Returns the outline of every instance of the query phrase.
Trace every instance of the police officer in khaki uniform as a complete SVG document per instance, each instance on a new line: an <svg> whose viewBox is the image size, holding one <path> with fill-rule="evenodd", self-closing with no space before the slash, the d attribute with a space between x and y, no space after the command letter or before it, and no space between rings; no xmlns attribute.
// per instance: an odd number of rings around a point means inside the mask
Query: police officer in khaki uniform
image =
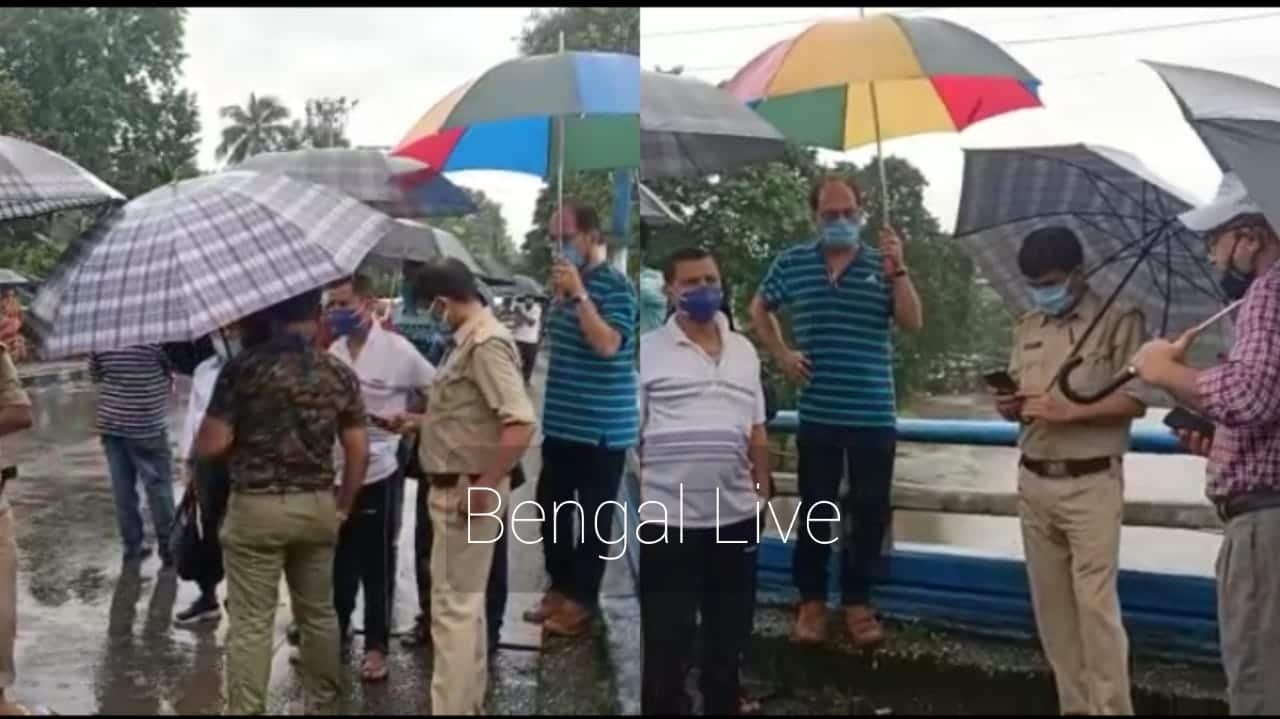
<svg viewBox="0 0 1280 719"><path fill-rule="evenodd" d="M1071 403L1053 385L1057 372L1099 312L1105 313L1080 352L1085 362L1071 375L1072 386L1083 392L1097 391L1127 365L1143 340L1144 322L1141 312L1114 305L1104 309L1102 299L1085 284L1081 242L1068 227L1046 227L1026 236L1017 260L1037 307L1017 323L1009 371L1021 389L1017 395L997 396L997 406L1003 417L1020 422L1019 512L1032 599L1041 642L1055 676L1062 714L1132 714L1128 666L1128 641L1121 619L1117 587L1120 536L1124 507L1122 457L1128 449L1131 420L1145 414L1145 403L1134 383L1090 406Z"/></svg>
<svg viewBox="0 0 1280 719"><path fill-rule="evenodd" d="M424 266L415 281L415 296L442 325L452 329L452 344L441 360L429 392L427 417L421 419L420 463L431 484L428 502L433 534L431 554L431 634L434 656L431 690L433 714L482 715L487 679L486 589L499 534L512 531L500 519L507 514L512 471L530 445L537 420L524 383L519 355L512 335L485 304L474 275L457 259Z"/></svg>
<svg viewBox="0 0 1280 719"><path fill-rule="evenodd" d="M15 680L14 646L16 631L16 615L17 551L15 527L12 510L3 492L3 480L0 480L0 715L19 715L31 713L22 706L13 702L7 693ZM32 425L31 400L22 388L18 373L7 346L0 342L0 438L28 428Z"/></svg>

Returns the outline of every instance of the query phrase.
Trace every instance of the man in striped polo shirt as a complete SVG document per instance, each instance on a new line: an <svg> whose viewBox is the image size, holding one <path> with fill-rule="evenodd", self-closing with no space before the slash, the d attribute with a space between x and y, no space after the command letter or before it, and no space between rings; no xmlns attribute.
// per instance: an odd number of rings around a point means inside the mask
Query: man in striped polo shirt
<svg viewBox="0 0 1280 719"><path fill-rule="evenodd" d="M865 223L859 188L840 178L827 178L814 187L809 199L820 237L781 252L767 272L751 307L754 327L782 370L799 385L798 475L802 511L813 518L839 518L843 527L852 519L852 531L843 537L842 591L846 627L857 646L870 646L883 641L883 631L869 604L871 574L881 555L883 539L891 512L890 493L896 447L896 408L892 363L892 324L913 332L923 327L921 305L903 260L900 237L890 228L883 229L877 249L860 235ZM820 642L825 635L829 524L811 520L798 535L793 564L793 579L802 597L793 638L805 642ZM785 344L776 316L781 308L789 306L796 349ZM837 514L840 479L846 467L851 486Z"/></svg>
<svg viewBox="0 0 1280 719"><path fill-rule="evenodd" d="M572 637L586 630L596 605L608 547L603 540L612 536L614 511L603 503L616 500L627 451L637 443L638 421L635 346L636 297L627 276L608 264L598 215L594 209L565 201L564 211L552 217L550 234L557 256L552 271L553 301L547 313L550 358L544 396L542 469L535 497L543 513L543 549L551 586L537 608L526 613L527 621L542 622L546 631ZM574 531L575 514L584 530Z"/></svg>
<svg viewBox="0 0 1280 719"><path fill-rule="evenodd" d="M171 368L166 354L159 345L145 345L90 354L89 366L91 378L98 388L96 423L106 455L125 560L140 560L150 556L152 550L144 544L144 529L136 486L142 483L148 499L159 552L165 567L171 566L168 536L176 511L172 483L172 458L168 439L167 404L172 385Z"/></svg>

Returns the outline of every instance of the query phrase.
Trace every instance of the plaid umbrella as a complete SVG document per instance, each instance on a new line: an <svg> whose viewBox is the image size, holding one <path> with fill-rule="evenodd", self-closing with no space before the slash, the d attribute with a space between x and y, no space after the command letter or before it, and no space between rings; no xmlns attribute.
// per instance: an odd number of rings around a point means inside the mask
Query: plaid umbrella
<svg viewBox="0 0 1280 719"><path fill-rule="evenodd" d="M410 159L392 158L378 150L325 148L262 153L244 160L236 169L283 174L336 189L391 216L406 218L471 214L478 209L464 190L422 164Z"/></svg>
<svg viewBox="0 0 1280 719"><path fill-rule="evenodd" d="M77 164L58 154L33 144L9 136L0 136L0 221L31 217L58 211L83 208L124 201L123 195Z"/></svg>
<svg viewBox="0 0 1280 719"><path fill-rule="evenodd" d="M1177 335L1223 307L1223 301L1201 237L1180 224L1176 216L1194 205L1189 195L1164 181L1129 154L1103 146L1079 144L1059 146L966 150L960 207L954 235L1007 304L1018 314L1033 308L1016 258L1023 239L1033 230L1057 224L1071 229L1082 239L1086 272L1092 287L1110 299L1143 310L1149 334L1164 336ZM1223 350L1229 340L1224 331L1214 338L1207 334L1197 348L1207 361ZM1082 346L1088 332L1077 339Z"/></svg>
<svg viewBox="0 0 1280 719"><path fill-rule="evenodd" d="M75 243L38 295L32 313L42 323L47 352L53 357L152 343L193 341L220 327L353 272L370 249L392 228L391 219L332 189L278 175L233 170L160 187L115 211Z"/></svg>
<svg viewBox="0 0 1280 719"><path fill-rule="evenodd" d="M780 159L784 151L784 139L781 133L760 116L723 90L696 79L642 70L640 126L642 175L646 180L717 173L746 164Z"/></svg>

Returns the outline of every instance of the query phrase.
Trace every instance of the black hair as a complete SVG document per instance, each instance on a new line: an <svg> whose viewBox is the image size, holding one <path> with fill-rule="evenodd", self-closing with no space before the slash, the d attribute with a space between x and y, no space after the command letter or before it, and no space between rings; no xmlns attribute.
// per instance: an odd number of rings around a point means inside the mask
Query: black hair
<svg viewBox="0 0 1280 719"><path fill-rule="evenodd" d="M413 281L414 298L421 304L429 304L439 296L458 301L476 300L482 303L486 302L476 277L465 263L455 258L447 258L426 264L414 274Z"/></svg>
<svg viewBox="0 0 1280 719"><path fill-rule="evenodd" d="M322 290L316 288L259 311L245 318L242 322L241 333L243 346L247 348L265 344L271 340L285 324L314 320L319 316Z"/></svg>
<svg viewBox="0 0 1280 719"><path fill-rule="evenodd" d="M1084 262L1082 245L1078 237L1071 229L1064 226L1050 226L1034 230L1024 238L1017 260L1020 271L1027 279L1036 279L1057 271L1069 273L1081 268Z"/></svg>
<svg viewBox="0 0 1280 719"><path fill-rule="evenodd" d="M809 206L811 211L815 212L818 210L822 188L829 183L841 183L847 185L851 190L859 206L863 205L863 194L861 189L855 180L837 175L828 175L818 180L812 187L809 194Z"/></svg>
<svg viewBox="0 0 1280 719"><path fill-rule="evenodd" d="M373 283L366 274L358 273L353 275L339 279L327 285L327 289L334 289L345 285L350 284L355 295L362 298L372 298L374 295Z"/></svg>
<svg viewBox="0 0 1280 719"><path fill-rule="evenodd" d="M686 246L677 249L670 253L664 261L662 269L664 280L669 286L674 280L677 266L680 262L698 261L709 258L714 259L711 253L701 247L691 246Z"/></svg>

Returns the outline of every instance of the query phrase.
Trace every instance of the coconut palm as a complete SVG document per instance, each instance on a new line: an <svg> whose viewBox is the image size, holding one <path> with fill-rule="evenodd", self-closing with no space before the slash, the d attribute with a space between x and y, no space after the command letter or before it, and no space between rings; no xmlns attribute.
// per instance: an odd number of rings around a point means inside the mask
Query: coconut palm
<svg viewBox="0 0 1280 719"><path fill-rule="evenodd" d="M243 107L234 105L224 106L220 111L221 118L232 123L223 128L221 141L216 150L216 158L226 159L229 164L237 164L246 158L260 153L283 149L293 135L293 127L288 123L290 111L275 96L261 96L251 93L247 104Z"/></svg>

